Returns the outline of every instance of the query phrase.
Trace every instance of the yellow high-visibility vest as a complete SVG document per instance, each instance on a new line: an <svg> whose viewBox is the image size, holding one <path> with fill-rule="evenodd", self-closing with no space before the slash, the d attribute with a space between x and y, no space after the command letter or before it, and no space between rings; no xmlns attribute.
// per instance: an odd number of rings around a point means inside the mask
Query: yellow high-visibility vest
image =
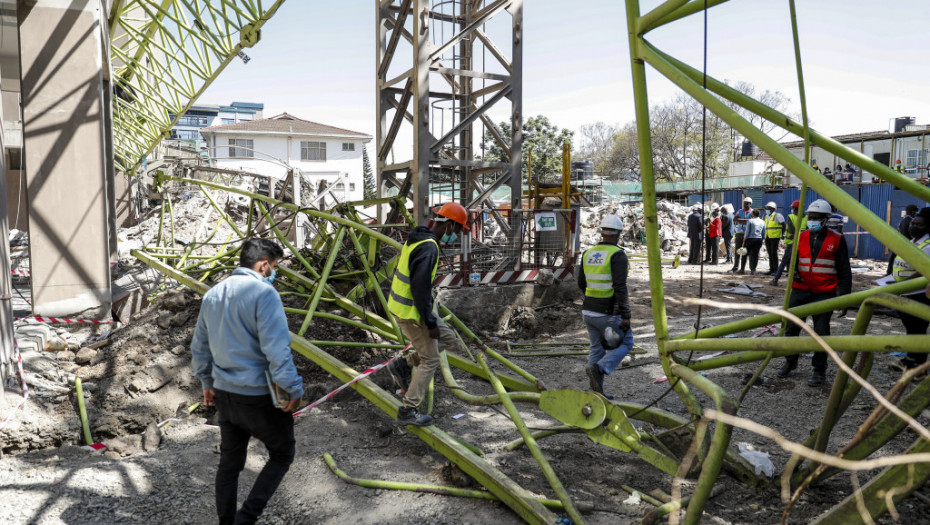
<svg viewBox="0 0 930 525"><path fill-rule="evenodd" d="M777 213L773 213L767 217L765 222L766 228L766 238L781 238L784 227L784 223L779 223L777 220Z"/></svg>
<svg viewBox="0 0 930 525"><path fill-rule="evenodd" d="M906 262L902 257L898 256L895 260L893 267L893 276L895 281L903 281L912 278L918 272ZM930 237L917 247L922 250L927 246L930 245Z"/></svg>
<svg viewBox="0 0 930 525"><path fill-rule="evenodd" d="M433 239L427 239L411 244L405 243L401 251L400 258L393 277L390 294L388 300L388 310L398 318L420 321L421 317L414 304L413 296L410 281L409 259L411 254L417 246L427 242L432 242L438 248L438 243ZM432 269L430 284L434 281L438 267L438 257Z"/></svg>
<svg viewBox="0 0 930 525"><path fill-rule="evenodd" d="M613 255L621 250L616 245L596 245L585 252L583 256L583 269L586 282L585 295L590 297L605 298L612 297L614 294L610 260Z"/></svg>

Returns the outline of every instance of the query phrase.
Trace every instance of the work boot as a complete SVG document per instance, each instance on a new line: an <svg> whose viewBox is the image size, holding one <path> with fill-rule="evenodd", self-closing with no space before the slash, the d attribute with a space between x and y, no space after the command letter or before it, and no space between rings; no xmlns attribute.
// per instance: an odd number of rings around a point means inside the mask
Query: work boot
<svg viewBox="0 0 930 525"><path fill-rule="evenodd" d="M777 374L780 377L787 377L793 369L794 370L797 366L797 364L788 362L786 361L782 367L778 369Z"/></svg>
<svg viewBox="0 0 930 525"><path fill-rule="evenodd" d="M388 371L397 387L406 392L409 387L412 375L410 367L404 358L400 357L392 362L387 367Z"/></svg>
<svg viewBox="0 0 930 525"><path fill-rule="evenodd" d="M740 274L744 274L746 273L745 269L741 269L736 272L736 273Z"/></svg>
<svg viewBox="0 0 930 525"><path fill-rule="evenodd" d="M396 420L399 425L404 426L410 425L423 427L432 425L433 417L427 414L420 414L415 406L409 408L403 407L399 407Z"/></svg>
<svg viewBox="0 0 930 525"><path fill-rule="evenodd" d="M603 395L603 374L599 367L596 363L595 365L586 365L586 372L589 378L589 385L593 391Z"/></svg>
<svg viewBox="0 0 930 525"><path fill-rule="evenodd" d="M778 280L777 278L773 278L770 282L769 284L773 286L778 286Z"/></svg>
<svg viewBox="0 0 930 525"><path fill-rule="evenodd" d="M816 387L824 385L825 381L825 370L818 370L814 369L812 373L807 382L810 387Z"/></svg>

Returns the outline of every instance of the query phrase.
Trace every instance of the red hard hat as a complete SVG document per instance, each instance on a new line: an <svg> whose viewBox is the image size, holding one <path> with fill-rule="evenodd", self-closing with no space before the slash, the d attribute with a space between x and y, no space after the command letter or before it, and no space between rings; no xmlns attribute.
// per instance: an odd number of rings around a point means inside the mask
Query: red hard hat
<svg viewBox="0 0 930 525"><path fill-rule="evenodd" d="M461 224L466 231L470 230L467 224L468 220L468 213L464 206L454 202L444 203L437 213L437 215L444 217L460 224Z"/></svg>
<svg viewBox="0 0 930 525"><path fill-rule="evenodd" d="M792 203L791 208L798 208L800 203L799 204L799 200L796 200Z"/></svg>

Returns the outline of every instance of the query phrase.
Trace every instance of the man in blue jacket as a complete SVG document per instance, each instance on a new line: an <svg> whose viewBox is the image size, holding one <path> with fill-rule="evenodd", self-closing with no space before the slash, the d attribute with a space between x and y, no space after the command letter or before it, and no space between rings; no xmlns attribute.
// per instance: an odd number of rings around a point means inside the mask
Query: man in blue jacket
<svg viewBox="0 0 930 525"><path fill-rule="evenodd" d="M216 405L221 435L221 454L215 483L217 512L220 524L240 524L255 523L291 465L295 454L293 413L303 395L303 384L292 359L288 326L280 296L272 285L277 264L284 252L278 245L268 239L248 239L240 249L240 265L227 279L215 286L204 295L191 347L194 373L201 380L205 407ZM246 462L249 440L253 436L266 446L270 458L258 476L242 508L237 511L238 477ZM287 392L289 400L283 408L273 405L266 371L274 383Z"/></svg>

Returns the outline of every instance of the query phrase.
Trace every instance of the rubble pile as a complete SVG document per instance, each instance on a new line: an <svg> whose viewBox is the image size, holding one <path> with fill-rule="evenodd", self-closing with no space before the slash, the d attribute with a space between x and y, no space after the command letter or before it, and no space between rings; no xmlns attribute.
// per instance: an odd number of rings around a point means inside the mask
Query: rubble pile
<svg viewBox="0 0 930 525"><path fill-rule="evenodd" d="M599 225L605 215L614 214L620 217L625 226L621 236L621 245L629 251L636 252L645 251L645 229L644 212L642 204L631 205L611 203L582 209L580 239L582 251L600 242ZM687 217L690 211L688 207L666 200L662 200L657 203L660 242L662 251L668 255L687 255Z"/></svg>

